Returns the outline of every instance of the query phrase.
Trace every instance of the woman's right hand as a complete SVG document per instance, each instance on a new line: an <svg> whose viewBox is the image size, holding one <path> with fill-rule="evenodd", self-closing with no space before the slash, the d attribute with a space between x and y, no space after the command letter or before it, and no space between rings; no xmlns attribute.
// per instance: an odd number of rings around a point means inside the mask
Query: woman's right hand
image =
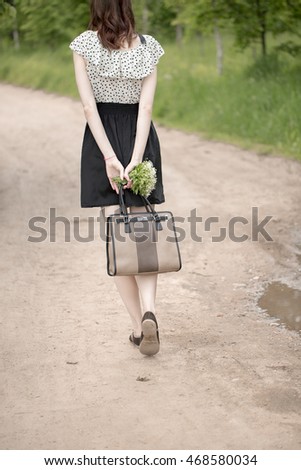
<svg viewBox="0 0 301 470"><path fill-rule="evenodd" d="M117 184L111 179L117 176L119 176L122 180L124 177L124 168L121 163L116 156L114 158L110 158L106 160L105 161L106 173L112 188L118 195L119 193L118 187Z"/></svg>

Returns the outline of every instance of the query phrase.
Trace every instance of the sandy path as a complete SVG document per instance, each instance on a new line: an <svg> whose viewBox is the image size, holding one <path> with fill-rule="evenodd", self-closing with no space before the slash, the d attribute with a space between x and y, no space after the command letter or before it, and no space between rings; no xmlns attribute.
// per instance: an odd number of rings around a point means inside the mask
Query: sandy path
<svg viewBox="0 0 301 470"><path fill-rule="evenodd" d="M98 209L79 209L79 156L84 124L80 103L69 99L1 84L0 88L1 188L1 282L2 286L1 319L1 423L0 448L6 449L301 449L300 370L301 341L298 333L273 325L272 319L256 309L256 298L267 280L282 279L297 287L301 286L300 269L294 248L301 226L301 164L280 158L263 157L225 144L202 141L196 136L159 128L163 157L167 201L165 207L186 218L194 207L202 217L220 216L219 228L236 215L250 219L252 207L259 207L259 220L270 214L273 218L266 227L274 241L233 243L228 237L221 243L212 243L209 238L219 232L205 233L201 225L197 232L205 238L201 244L187 236L182 244L183 266L182 272L159 277L158 314L162 339L161 352L154 358L145 358L128 343L130 323L115 290L112 280L106 275L104 246L97 237L91 243L80 243L74 239L73 230L79 224L71 223L71 241L65 244L62 224L57 224L56 243L50 242L47 221L48 239L42 243L27 242L28 235L37 236L28 227L28 222L34 215L49 218L49 208L56 208L56 214L71 219L79 215L81 236L87 234L87 216L98 217ZM249 224L236 232L251 233ZM143 376L147 381L136 381Z"/></svg>

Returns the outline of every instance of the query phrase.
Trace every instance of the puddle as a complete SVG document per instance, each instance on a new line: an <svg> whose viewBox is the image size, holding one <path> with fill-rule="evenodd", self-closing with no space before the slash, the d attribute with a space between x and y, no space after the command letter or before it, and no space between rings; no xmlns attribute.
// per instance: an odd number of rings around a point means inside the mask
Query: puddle
<svg viewBox="0 0 301 470"><path fill-rule="evenodd" d="M297 289L291 288L286 285L279 282L272 282L267 287L265 291L258 301L258 306L262 309L266 310L269 315L277 319L279 323L284 323L288 328L301 332L301 291Z"/></svg>

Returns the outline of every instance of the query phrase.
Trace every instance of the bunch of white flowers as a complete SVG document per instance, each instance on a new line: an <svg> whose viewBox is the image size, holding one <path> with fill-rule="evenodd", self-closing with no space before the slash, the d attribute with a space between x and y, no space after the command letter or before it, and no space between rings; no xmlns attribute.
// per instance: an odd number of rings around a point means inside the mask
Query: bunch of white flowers
<svg viewBox="0 0 301 470"><path fill-rule="evenodd" d="M148 197L154 189L157 181L156 169L154 167L151 161L145 160L134 167L129 174L129 176L132 182L131 190L136 194L141 196ZM120 177L116 177L112 180L120 186L127 184L127 180L123 180L122 181Z"/></svg>

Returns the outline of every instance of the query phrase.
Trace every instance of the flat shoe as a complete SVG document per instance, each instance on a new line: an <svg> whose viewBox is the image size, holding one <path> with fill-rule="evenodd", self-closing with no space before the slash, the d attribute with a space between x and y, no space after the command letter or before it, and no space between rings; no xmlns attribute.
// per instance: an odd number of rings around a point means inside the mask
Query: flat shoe
<svg viewBox="0 0 301 470"><path fill-rule="evenodd" d="M150 356L158 353L160 348L160 341L159 337L158 324L155 315L151 312L146 312L142 319L142 327L141 340L140 344L139 349L142 354Z"/></svg>
<svg viewBox="0 0 301 470"><path fill-rule="evenodd" d="M134 344L135 346L139 346L141 342L141 337L138 337L134 336L134 335L133 331L129 337L130 342Z"/></svg>

